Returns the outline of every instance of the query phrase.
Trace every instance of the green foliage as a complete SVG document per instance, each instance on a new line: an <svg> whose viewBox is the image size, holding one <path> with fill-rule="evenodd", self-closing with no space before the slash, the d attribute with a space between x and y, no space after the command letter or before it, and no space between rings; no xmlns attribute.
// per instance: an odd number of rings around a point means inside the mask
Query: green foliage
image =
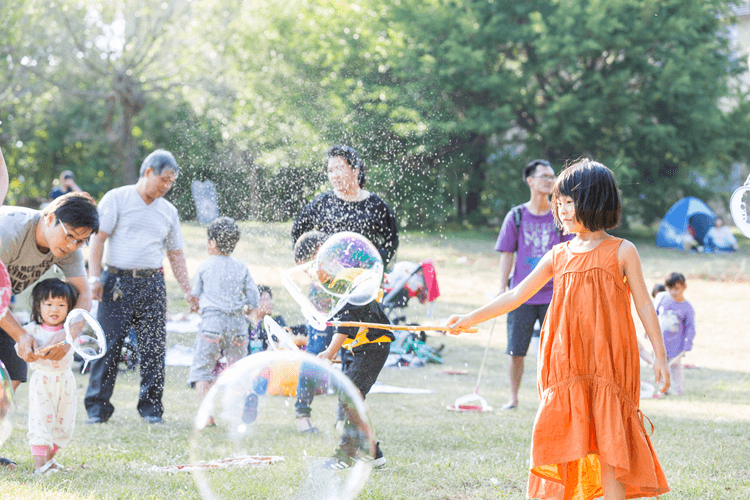
<svg viewBox="0 0 750 500"><path fill-rule="evenodd" d="M292 73L284 73L288 81L302 82L286 98L295 102L301 120L313 119L325 143L344 141L360 148L389 183L411 185L414 170L433 182L425 198L436 199L445 219L458 218L476 223L524 198L522 191L507 195L507 187L522 187L518 181L504 185L505 169L515 168L535 157L548 157L557 166L586 154L614 168L635 214L650 222L680 196L691 191L691 173L726 167L731 158L741 158L747 143L747 111L730 116L719 108L719 99L734 94L729 84L746 69L743 62L732 59L719 14L726 14L723 2L671 1L655 4L643 0L551 2L473 1L462 2L404 0L387 5L374 1L343 6L330 0L304 1L275 13L270 7L262 11L267 23L284 32L293 29L296 36L274 38L273 53ZM400 208L404 192L392 200ZM506 195L491 186L502 183ZM734 97L744 106L744 95Z"/></svg>
<svg viewBox="0 0 750 500"><path fill-rule="evenodd" d="M493 222L528 195L519 175L522 165L536 157L548 158L557 168L581 156L591 156L614 169L623 190L627 213L648 223L659 216L680 196L696 193L695 172L709 178L726 176L729 164L744 161L749 144L750 101L734 81L747 70L745 61L733 57L724 31L733 20L721 0L586 0L558 1L466 0L363 0L345 5L337 0L244 1L210 0L156 4L138 0L104 6L87 17L76 2L13 1L13 14L0 29L0 98L0 137L14 182L9 199L43 195L60 168L72 168L85 188L100 192L132 176L150 147L172 148L186 169L172 195L185 216L193 216L188 186L192 178L221 179L220 202L226 213L277 220L292 216L305 200L326 187L321 171L326 147L341 142L357 147L368 166L369 189L385 197L407 228ZM181 107L189 126L163 127ZM123 42L106 34L123 25Z"/></svg>

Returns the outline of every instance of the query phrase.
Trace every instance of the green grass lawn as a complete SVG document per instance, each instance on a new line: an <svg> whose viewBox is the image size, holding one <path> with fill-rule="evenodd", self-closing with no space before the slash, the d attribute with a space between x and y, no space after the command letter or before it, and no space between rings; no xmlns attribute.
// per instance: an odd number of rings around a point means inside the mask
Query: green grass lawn
<svg viewBox="0 0 750 500"><path fill-rule="evenodd" d="M384 369L379 380L391 385L435 390L427 395L374 394L368 396L366 406L388 463L386 468L372 473L359 499L519 499L525 496L531 431L537 407L535 358L528 356L519 409L508 412L497 410L506 402L508 358L505 354L505 318L499 318L490 339L491 321L481 326L478 334L455 337L430 335L428 345L444 344L444 364L409 370ZM657 249L650 237L630 233L642 257L648 286L675 270L688 276L688 298L696 308L699 329L694 348L685 361L697 368L685 370L686 396L644 400L640 406L657 427L652 439L672 489L665 499L750 499L750 343L746 323L750 246L744 238L739 252L732 255L700 255ZM167 367L164 425L150 426L142 422L136 411L139 374L127 372L118 377L113 400L116 410L108 425L88 426L82 400L88 377L78 374L79 398L77 425L71 445L59 453L59 460L72 472L35 478L26 438L28 388L24 383L17 393L18 417L15 430L0 453L16 460L20 467L15 473L0 471L0 499L190 499L201 498L189 473L166 474L150 468L189 462L188 441L198 405L195 391L186 388L187 367ZM404 260L434 259L442 294L434 305L434 320L427 317L428 308L413 300L405 312L410 321L428 323L481 305L498 288L497 255L492 251L495 235L487 231L453 235L403 234L398 259ZM295 304L281 286L278 270L293 266L288 224L242 223L243 237L234 256L247 262L257 282L272 286L277 309L291 324L302 320ZM245 490L236 489L224 498L292 498L282 493L297 486L278 479L274 493L262 489L264 476L273 474L273 466L246 471ZM489 338L490 349L479 392L496 410L490 413L464 414L445 410L457 397L474 391L479 365ZM205 229L193 223L183 226L190 273L205 256ZM293 427L293 398L278 396L280 405L289 405L288 415L277 421L282 451L305 445ZM187 312L181 292L169 273L169 313ZM313 418L322 420L323 408L333 406L330 396L322 396L313 405ZM193 334L169 334L168 345L193 345ZM447 375L440 372L447 367L467 369L468 375ZM653 377L644 367L642 377L647 381Z"/></svg>

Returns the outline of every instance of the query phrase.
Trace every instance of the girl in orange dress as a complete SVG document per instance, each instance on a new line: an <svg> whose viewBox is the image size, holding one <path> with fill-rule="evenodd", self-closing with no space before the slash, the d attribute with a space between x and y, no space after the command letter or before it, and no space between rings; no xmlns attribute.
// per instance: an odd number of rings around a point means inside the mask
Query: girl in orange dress
<svg viewBox="0 0 750 500"><path fill-rule="evenodd" d="M527 494L529 498L587 500L603 496L607 500L658 496L670 490L649 437L654 428L639 408L640 384L640 363L630 301L632 295L638 315L654 348L654 373L663 393L669 388L669 373L664 345L657 317L643 278L639 256L632 242L609 236L605 231L619 225L621 206L619 192L612 172L602 164L584 158L563 171L556 182L553 193L556 222L568 233L576 233L574 240L557 245L543 257L531 274L518 286L471 313L451 317L448 322L454 333L512 310L523 303L554 277L553 298L542 329L538 381L540 403L532 435L531 466Z"/></svg>

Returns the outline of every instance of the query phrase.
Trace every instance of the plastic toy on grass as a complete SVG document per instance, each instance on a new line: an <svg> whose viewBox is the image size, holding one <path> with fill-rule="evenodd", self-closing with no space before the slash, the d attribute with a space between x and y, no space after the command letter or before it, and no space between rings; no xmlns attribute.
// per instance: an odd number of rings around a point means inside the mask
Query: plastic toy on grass
<svg viewBox="0 0 750 500"><path fill-rule="evenodd" d="M349 379L332 366L313 356L301 351L284 350L257 353L240 360L225 371L208 393L198 410L190 440L190 467L203 499L241 498L246 499L275 499L348 500L357 497L371 471L371 462L367 459L376 451L372 431L361 396ZM315 398L315 416L318 433L313 435L297 433L293 395L274 395L279 378L297 379L301 374L307 382L303 390L318 394L331 394ZM341 452L350 458L350 467L340 470L330 470L324 465ZM336 426L340 401L347 416L343 429Z"/></svg>
<svg viewBox="0 0 750 500"><path fill-rule="evenodd" d="M313 327L319 330L325 330L327 321L331 318L347 304L362 305L369 303L378 296L383 275L383 264L379 252L364 236L351 232L340 232L328 238L318 251L315 259L307 263L282 272L282 283L299 305L304 316Z"/></svg>

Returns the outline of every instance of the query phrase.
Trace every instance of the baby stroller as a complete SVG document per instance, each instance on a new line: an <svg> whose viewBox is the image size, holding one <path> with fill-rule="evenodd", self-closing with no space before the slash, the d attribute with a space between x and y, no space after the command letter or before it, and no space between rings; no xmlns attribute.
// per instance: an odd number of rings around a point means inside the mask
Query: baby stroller
<svg viewBox="0 0 750 500"><path fill-rule="evenodd" d="M431 318L433 302L440 294L434 265L431 260L425 260L419 264L407 261L402 261L395 264L393 270L388 273L388 279L383 286L385 294L382 303L383 308L393 324L406 323L406 318L404 310L411 298L416 297L421 304L429 303L427 316ZM443 346L437 349L432 348L426 345L426 335L424 331L417 334L410 332L401 332L391 346L391 353L412 354L430 362L442 363L440 352Z"/></svg>
<svg viewBox="0 0 750 500"><path fill-rule="evenodd" d="M431 260L425 260L418 264L407 261L401 261L395 264L392 271L388 273L388 278L382 287L385 293L382 303L383 308L393 324L405 323L406 319L403 309L407 306L410 299L416 297L421 304L430 303L427 316L431 318L433 301L440 296L434 264Z"/></svg>

